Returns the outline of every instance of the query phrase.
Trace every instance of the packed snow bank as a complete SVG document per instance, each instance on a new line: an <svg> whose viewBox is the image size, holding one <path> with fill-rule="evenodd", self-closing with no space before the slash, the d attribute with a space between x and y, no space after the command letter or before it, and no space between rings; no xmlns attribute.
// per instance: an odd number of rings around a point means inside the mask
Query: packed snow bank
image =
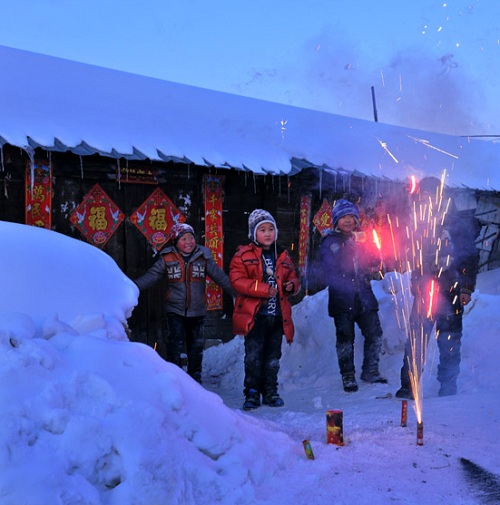
<svg viewBox="0 0 500 505"><path fill-rule="evenodd" d="M3 420L0 426L0 502L4 505L86 504L147 505L174 503L235 503L255 497L254 489L264 485L286 466L286 460L299 454L299 448L283 433L267 431L251 418L225 407L220 397L205 390L177 367L163 361L154 350L142 344L114 341L89 334L78 336L62 332L49 337L43 334L35 338L37 330L28 318L0 320L0 402ZM210 500L204 500L206 489L210 489ZM275 451L276 443L280 448L279 454Z"/></svg>
<svg viewBox="0 0 500 505"><path fill-rule="evenodd" d="M43 318L48 324L56 327L61 324L68 324L78 332L85 332L98 326L114 326L116 335L123 334L121 326L130 315L138 300L138 290L134 283L122 272L112 258L94 246L53 231L20 224L0 221L0 264L2 280L0 290L0 314L16 313L27 314L34 319Z"/></svg>

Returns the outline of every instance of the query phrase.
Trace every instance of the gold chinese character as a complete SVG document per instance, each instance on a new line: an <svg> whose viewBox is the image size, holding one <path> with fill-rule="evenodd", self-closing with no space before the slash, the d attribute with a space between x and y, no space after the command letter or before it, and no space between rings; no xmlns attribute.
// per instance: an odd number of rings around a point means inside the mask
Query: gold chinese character
<svg viewBox="0 0 500 505"><path fill-rule="evenodd" d="M321 221L322 226L328 226L329 214L327 213L323 213L320 218L320 223Z"/></svg>
<svg viewBox="0 0 500 505"><path fill-rule="evenodd" d="M90 209L89 226L94 230L103 230L107 229L108 223L105 216L105 206L95 206Z"/></svg>
<svg viewBox="0 0 500 505"><path fill-rule="evenodd" d="M160 208L153 208L150 215L149 220L150 227L154 230L159 231L165 231L167 227L166 214L166 209Z"/></svg>
<svg viewBox="0 0 500 505"><path fill-rule="evenodd" d="M40 185L34 185L32 195L33 193L33 199L43 201L44 199L44 191L42 186Z"/></svg>
<svg viewBox="0 0 500 505"><path fill-rule="evenodd" d="M35 218L42 216L42 213L40 207L40 203L36 202L38 203L33 203L31 210L31 213L34 219Z"/></svg>
<svg viewBox="0 0 500 505"><path fill-rule="evenodd" d="M210 239L209 240L207 244L207 245L212 251L218 248L219 243L219 239L218 237L214 237Z"/></svg>

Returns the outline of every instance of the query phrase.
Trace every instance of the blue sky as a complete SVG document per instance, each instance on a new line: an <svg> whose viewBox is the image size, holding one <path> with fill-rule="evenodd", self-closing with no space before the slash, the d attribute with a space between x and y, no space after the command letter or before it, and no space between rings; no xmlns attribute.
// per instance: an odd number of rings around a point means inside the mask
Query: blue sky
<svg viewBox="0 0 500 505"><path fill-rule="evenodd" d="M371 85L375 90L379 121L409 127L459 135L500 135L500 107L498 97L500 46L500 4L496 0L414 1L386 0L382 2L343 0L282 1L274 0L149 0L141 4L132 0L12 0L2 7L4 21L0 35L0 44L167 80L365 119L373 119Z"/></svg>

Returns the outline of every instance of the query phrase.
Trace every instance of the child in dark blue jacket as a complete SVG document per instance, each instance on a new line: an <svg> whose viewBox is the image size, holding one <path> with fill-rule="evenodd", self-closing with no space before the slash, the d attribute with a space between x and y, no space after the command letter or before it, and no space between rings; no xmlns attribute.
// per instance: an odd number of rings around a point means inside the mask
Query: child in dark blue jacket
<svg viewBox="0 0 500 505"><path fill-rule="evenodd" d="M364 233L357 231L360 225L358 208L352 202L342 199L337 201L332 211L333 231L323 239L320 249L320 257L325 280L328 286L329 298L328 307L329 315L334 318L336 330L336 347L340 372L342 376L343 385L345 392L354 392L358 390L355 373L354 354L355 324L359 326L364 338L364 357L362 367L361 380L370 383L387 383L386 379L379 373L379 360L382 338L382 330L378 313L378 303L372 289L370 281L379 274L382 267L380 256L376 247L367 241Z"/></svg>

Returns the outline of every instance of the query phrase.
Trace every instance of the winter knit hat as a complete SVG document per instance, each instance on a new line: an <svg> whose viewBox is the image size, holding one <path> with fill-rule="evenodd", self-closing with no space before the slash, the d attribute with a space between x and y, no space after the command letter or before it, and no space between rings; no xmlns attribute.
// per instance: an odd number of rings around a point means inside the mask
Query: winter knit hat
<svg viewBox="0 0 500 505"><path fill-rule="evenodd" d="M187 233L191 233L195 237L194 229L189 225L185 223L178 223L173 225L170 231L170 239L175 246L181 237Z"/></svg>
<svg viewBox="0 0 500 505"><path fill-rule="evenodd" d="M249 228L248 238L255 242L256 242L256 233L258 226L264 223L270 223L274 226L276 233L276 240L278 236L278 230L275 219L273 217L270 213L262 209L255 209L250 213L248 220L248 230Z"/></svg>
<svg viewBox="0 0 500 505"><path fill-rule="evenodd" d="M332 210L332 216L333 228L336 229L339 219L348 215L353 215L355 219L358 226L360 222L359 217L359 213L358 209L356 205L344 199L341 199L337 201Z"/></svg>

